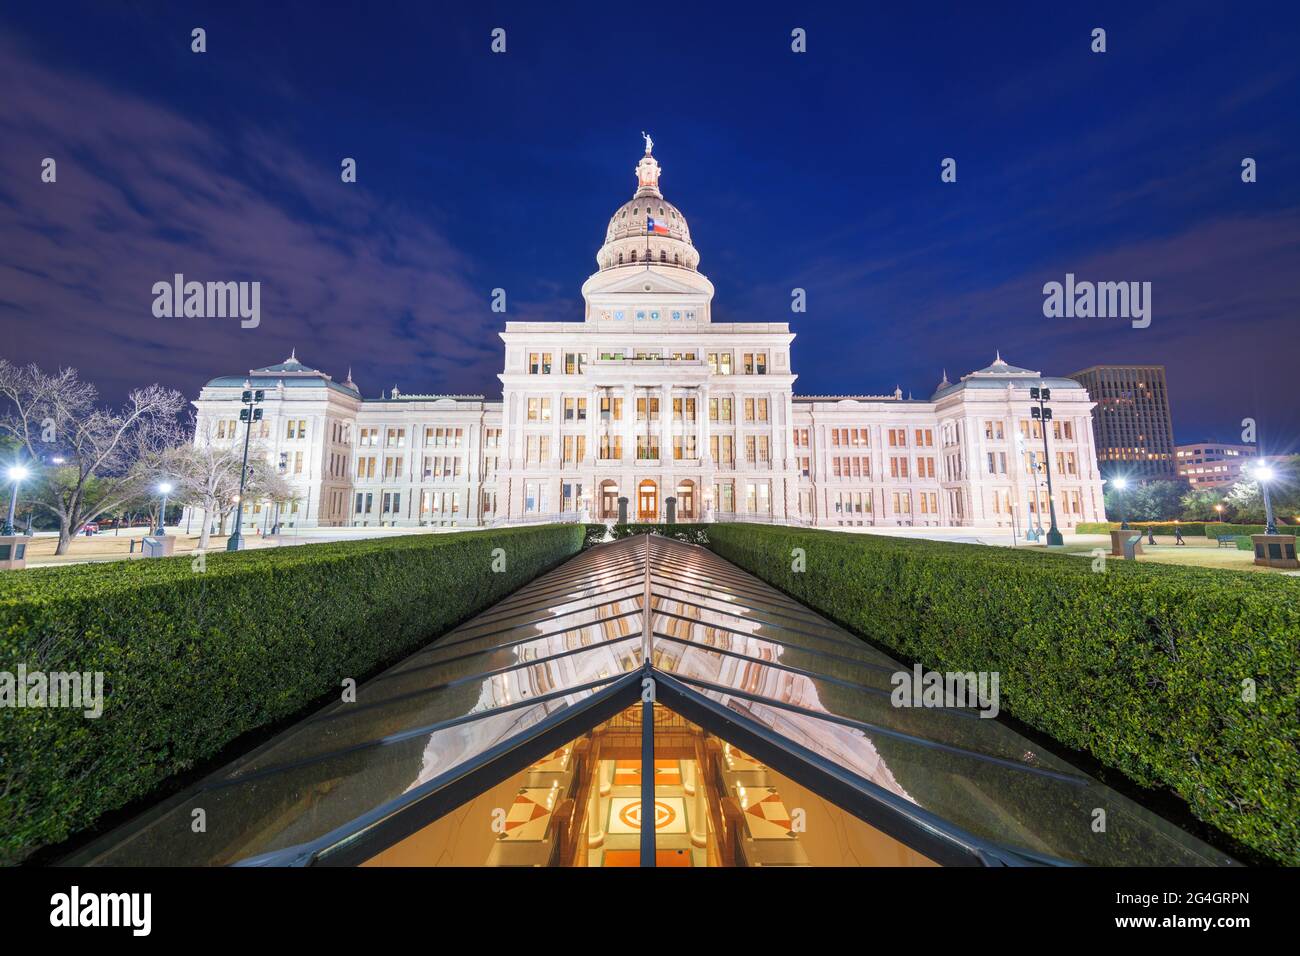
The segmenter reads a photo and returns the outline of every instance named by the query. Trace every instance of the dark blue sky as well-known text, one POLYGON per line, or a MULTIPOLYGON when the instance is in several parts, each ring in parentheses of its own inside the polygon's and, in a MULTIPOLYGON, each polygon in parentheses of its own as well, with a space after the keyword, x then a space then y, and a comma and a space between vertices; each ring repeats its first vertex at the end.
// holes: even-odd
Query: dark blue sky
POLYGON ((1252 416, 1274 444, 1300 439, 1296 368, 1300 368, 1300 18, 1295 5, 1107 4, 1066 12, 1049 5, 909 5, 909 11, 813 4, 303 4, 25 4, 0 11, 0 353, 11 360, 76 366, 115 401, 131 386, 159 381, 193 396, 205 379, 280 360, 295 346, 301 359, 342 378, 349 365, 367 396, 385 389, 498 393, 501 319, 581 319, 581 293, 612 211, 632 194, 642 128, 654 135, 665 195, 687 214, 705 273, 716 283, 715 319, 792 321, 799 392, 931 392, 945 367, 953 379, 994 357, 1059 375, 1099 362, 1167 364, 1178 439, 1229 438, 1252 416), (257 279, 263 283, 263 320, 256 331, 209 319, 154 319, 150 287, 178 271, 196 279, 257 279), (1153 319, 1146 330, 1115 319, 1044 319, 1041 288, 1069 271, 1084 279, 1153 282, 1153 319), (58 158, 58 184, 38 181, 42 157, 58 158), (359 183, 339 182, 341 157, 358 159, 359 183), (790 288, 807 289, 808 313, 790 314, 790 288), (508 315, 488 310, 493 287, 508 290, 508 315), (1092 27, 1107 28, 1108 53, 1089 52, 1092 27), (193 26, 207 28, 208 53, 189 52, 193 26), (790 53, 791 28, 807 29, 808 53, 790 53), (958 183, 940 183, 939 162, 957 158, 958 183), (506 28, 508 53, 491 54, 489 31, 506 28), (1259 182, 1240 182, 1242 157, 1258 160, 1259 182))

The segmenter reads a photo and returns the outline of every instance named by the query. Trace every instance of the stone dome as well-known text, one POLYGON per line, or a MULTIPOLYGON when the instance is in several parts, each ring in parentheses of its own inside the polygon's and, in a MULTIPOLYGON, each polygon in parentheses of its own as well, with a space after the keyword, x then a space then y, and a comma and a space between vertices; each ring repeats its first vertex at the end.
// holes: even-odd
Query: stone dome
POLYGON ((653 141, 646 135, 646 151, 634 171, 637 177, 637 189, 633 197, 618 208, 609 221, 604 242, 597 256, 598 267, 602 270, 631 266, 646 267, 648 253, 650 265, 674 267, 695 270, 699 261, 698 253, 692 245, 688 223, 680 210, 664 198, 659 188, 660 166, 652 154, 653 141), (666 232, 650 232, 650 219, 662 225, 666 232))
POLYGON ((644 195, 635 197, 619 208, 610 219, 605 239, 606 244, 627 237, 645 238, 647 231, 647 219, 652 217, 667 224, 669 236, 687 244, 691 242, 688 224, 683 214, 671 203, 659 196, 644 195))

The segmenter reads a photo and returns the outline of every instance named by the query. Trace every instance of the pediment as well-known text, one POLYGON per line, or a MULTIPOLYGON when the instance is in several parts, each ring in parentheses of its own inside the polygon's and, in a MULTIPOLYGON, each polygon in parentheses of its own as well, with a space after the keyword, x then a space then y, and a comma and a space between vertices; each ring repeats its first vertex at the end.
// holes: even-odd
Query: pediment
MULTIPOLYGON (((648 295, 675 294, 701 295, 709 292, 707 280, 699 276, 700 281, 693 282, 654 271, 641 269, 619 277, 599 274, 589 281, 583 292, 588 295, 626 294, 639 296, 648 295)), ((685 276, 695 275, 686 271, 685 276)))

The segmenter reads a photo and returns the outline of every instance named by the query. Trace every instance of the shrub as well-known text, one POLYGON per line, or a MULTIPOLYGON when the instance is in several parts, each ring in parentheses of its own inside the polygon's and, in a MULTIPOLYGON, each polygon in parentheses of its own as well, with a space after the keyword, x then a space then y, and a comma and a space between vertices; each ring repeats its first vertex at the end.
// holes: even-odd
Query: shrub
POLYGON ((1146 786, 1166 786, 1187 801, 1193 813, 1264 856, 1293 865, 1300 863, 1300 590, 1295 578, 1221 570, 1108 561, 1105 573, 1092 573, 1090 561, 1070 556, 969 545, 767 526, 723 524, 710 527, 710 548, 884 649, 936 671, 999 671, 1001 705, 1016 718, 1146 786), (805 549, 807 572, 791 571, 791 549, 805 549), (1243 681, 1254 681, 1256 702, 1243 702, 1243 681))
MULTIPOLYGON (((1143 521, 1129 520, 1130 528, 1144 530, 1152 527, 1158 535, 1172 535, 1176 526, 1180 527, 1184 536, 1199 535, 1213 536, 1211 528, 1222 527, 1221 523, 1193 521, 1143 521)), ((1121 522, 1084 522, 1076 525, 1075 532, 1079 534, 1108 534, 1111 530, 1121 530, 1121 522)))
POLYGON ((104 672, 104 716, 87 720, 78 708, 6 709, 0 727, 0 861, 11 863, 94 824, 98 818, 154 791, 164 780, 208 760, 241 735, 294 715, 338 688, 345 677, 360 679, 419 647, 581 549, 582 528, 574 524, 298 546, 206 556, 206 571, 195 573, 190 557, 25 570, 0 577, 0 670, 104 672), (496 557, 504 557, 504 571, 491 573, 496 557))
MULTIPOLYGON (((1250 535, 1266 533, 1266 525, 1228 524, 1208 524, 1205 531, 1206 537, 1216 537, 1222 535, 1250 535)), ((1278 522, 1277 527, 1278 533, 1295 535, 1300 534, 1300 527, 1285 525, 1278 522)))

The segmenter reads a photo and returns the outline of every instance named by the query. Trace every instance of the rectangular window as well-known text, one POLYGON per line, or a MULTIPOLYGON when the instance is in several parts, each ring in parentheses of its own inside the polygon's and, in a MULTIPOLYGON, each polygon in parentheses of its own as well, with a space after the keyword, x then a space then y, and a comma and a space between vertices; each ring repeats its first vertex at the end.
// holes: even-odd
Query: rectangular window
POLYGON ((586 436, 578 435, 565 435, 563 439, 563 463, 570 465, 576 464, 585 458, 586 452, 585 446, 586 436))
POLYGON ((657 435, 637 435, 637 458, 641 460, 656 460, 660 458, 659 439, 657 435))
POLYGON ((710 455, 719 466, 734 467, 734 437, 729 435, 710 435, 710 455))
POLYGON ((718 512, 725 514, 731 514, 735 512, 734 485, 731 481, 715 483, 714 488, 715 507, 718 512))
POLYGON ((618 435, 602 435, 600 438, 600 458, 603 460, 621 460, 623 456, 622 453, 622 438, 618 435))
POLYGON ((571 375, 582 374, 584 370, 586 355, 582 353, 565 353, 564 362, 564 371, 566 375, 571 375))
POLYGON ((540 374, 550 374, 551 370, 552 357, 552 353, 546 352, 540 353, 534 352, 529 355, 528 373, 533 375, 540 374))
POLYGON ((600 403, 601 417, 602 421, 621 421, 623 416, 622 413, 623 399, 619 397, 611 397, 607 395, 601 398, 600 403))
POLYGON ((562 496, 561 512, 571 512, 576 511, 580 508, 582 499, 582 483, 565 482, 561 484, 562 496))

